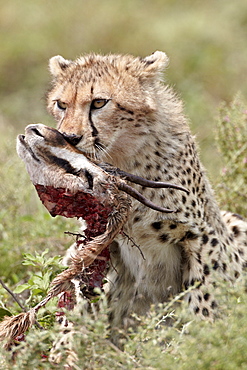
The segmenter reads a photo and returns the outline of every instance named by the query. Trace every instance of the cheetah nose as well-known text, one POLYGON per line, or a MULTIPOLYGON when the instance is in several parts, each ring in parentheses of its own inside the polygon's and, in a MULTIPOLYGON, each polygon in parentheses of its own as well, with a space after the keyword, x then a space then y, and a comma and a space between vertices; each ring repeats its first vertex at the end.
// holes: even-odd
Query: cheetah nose
POLYGON ((71 134, 63 133, 62 134, 63 136, 67 142, 74 146, 76 146, 80 141, 82 137, 82 135, 71 134))

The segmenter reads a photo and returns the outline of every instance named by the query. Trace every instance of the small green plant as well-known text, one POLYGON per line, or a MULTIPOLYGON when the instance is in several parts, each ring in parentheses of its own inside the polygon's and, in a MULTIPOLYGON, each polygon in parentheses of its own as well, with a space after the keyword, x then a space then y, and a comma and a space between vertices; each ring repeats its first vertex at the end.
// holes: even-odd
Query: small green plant
MULTIPOLYGON (((25 266, 33 266, 28 273, 30 277, 27 282, 19 285, 14 289, 13 293, 8 289, 12 296, 22 309, 26 310, 36 305, 47 295, 51 282, 56 275, 64 270, 64 268, 61 262, 61 256, 48 257, 48 249, 47 249, 40 254, 35 251, 35 255, 28 253, 24 254, 24 259, 22 263, 25 266), (28 296, 27 293, 24 306, 16 295, 26 292, 29 291, 28 296)), ((48 302, 46 306, 39 311, 38 320, 42 327, 50 328, 54 321, 54 315, 57 308, 56 303, 55 305, 53 300, 48 302)), ((9 312, 3 304, 0 313, 0 320, 7 315, 17 314, 18 312, 9 312)), ((1 284, 6 288, 5 284, 1 284)))
POLYGON ((61 272, 65 267, 63 269, 61 262, 61 257, 59 256, 50 257, 46 256, 50 250, 46 249, 45 251, 40 254, 35 251, 35 255, 28 253, 24 253, 24 260, 22 264, 26 266, 34 266, 38 272, 30 273, 30 277, 27 283, 22 284, 17 287, 14 292, 17 293, 22 293, 24 290, 29 289, 31 293, 30 297, 30 301, 34 299, 37 295, 41 295, 43 299, 43 297, 47 294, 48 290, 51 280, 55 277, 57 273, 61 272))
POLYGON ((221 178, 217 193, 218 193, 222 206, 228 210, 238 213, 243 216, 247 215, 247 196, 246 192, 247 176, 247 105, 238 95, 229 106, 222 104, 219 111, 219 116, 217 124, 217 138, 219 149, 223 156, 224 164, 222 171, 221 178))

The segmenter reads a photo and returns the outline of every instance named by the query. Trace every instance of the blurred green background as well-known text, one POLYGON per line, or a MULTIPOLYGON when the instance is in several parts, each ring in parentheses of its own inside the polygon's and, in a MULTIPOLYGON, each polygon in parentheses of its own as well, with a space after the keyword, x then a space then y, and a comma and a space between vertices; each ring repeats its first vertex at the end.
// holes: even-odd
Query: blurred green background
POLYGON ((106 0, 102 1, 92 0, 47 1, 43 0, 0 0, 0 122, 1 138, 5 135, 6 127, 10 127, 13 133, 21 132, 28 123, 41 122, 48 125, 55 124, 46 112, 44 95, 49 85, 50 78, 47 66, 48 59, 58 53, 69 59, 91 51, 103 53, 130 53, 136 55, 145 56, 156 50, 166 51, 170 59, 170 65, 166 75, 167 82, 175 87, 185 104, 185 110, 192 123, 192 131, 197 134, 197 140, 201 149, 201 155, 205 166, 213 176, 217 176, 220 164, 214 141, 214 119, 217 114, 217 107, 222 100, 230 101, 239 90, 245 97, 247 93, 246 74, 247 48, 247 0, 228 1, 224 0, 186 0, 182 1, 170 0, 106 0))

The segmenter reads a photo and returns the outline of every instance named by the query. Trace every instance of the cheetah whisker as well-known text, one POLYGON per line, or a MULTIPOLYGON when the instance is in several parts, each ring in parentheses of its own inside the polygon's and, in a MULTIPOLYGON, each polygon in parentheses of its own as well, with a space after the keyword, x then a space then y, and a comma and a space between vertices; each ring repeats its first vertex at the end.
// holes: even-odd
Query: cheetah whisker
POLYGON ((99 151, 103 152, 106 156, 107 157, 112 161, 112 157, 108 152, 106 148, 105 148, 103 144, 97 145, 99 144, 95 144, 95 146, 99 151))

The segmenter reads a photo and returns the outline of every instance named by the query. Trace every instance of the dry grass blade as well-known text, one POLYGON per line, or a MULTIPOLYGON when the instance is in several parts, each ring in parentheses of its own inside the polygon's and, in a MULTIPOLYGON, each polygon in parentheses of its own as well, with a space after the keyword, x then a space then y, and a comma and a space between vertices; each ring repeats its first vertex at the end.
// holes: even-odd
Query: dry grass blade
POLYGON ((11 317, 5 317, 3 321, 0 324, 0 340, 8 339, 11 341, 25 332, 34 324, 36 316, 35 310, 31 309, 30 311, 11 317))

